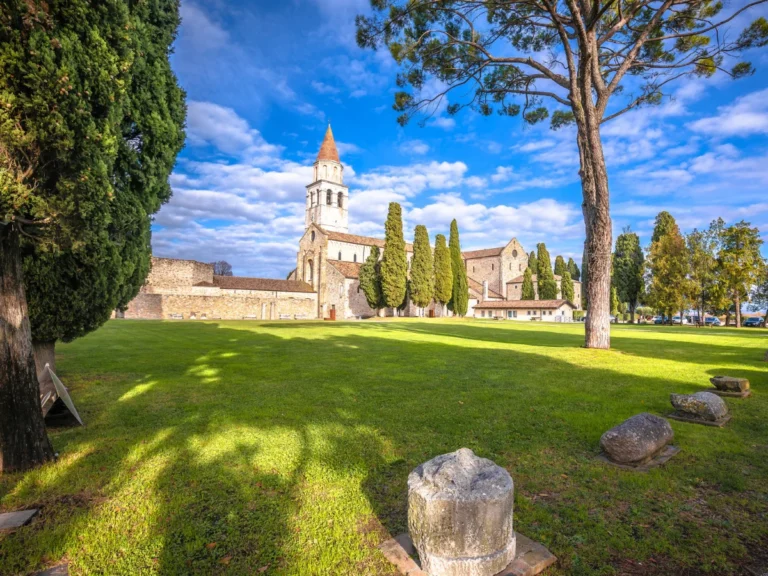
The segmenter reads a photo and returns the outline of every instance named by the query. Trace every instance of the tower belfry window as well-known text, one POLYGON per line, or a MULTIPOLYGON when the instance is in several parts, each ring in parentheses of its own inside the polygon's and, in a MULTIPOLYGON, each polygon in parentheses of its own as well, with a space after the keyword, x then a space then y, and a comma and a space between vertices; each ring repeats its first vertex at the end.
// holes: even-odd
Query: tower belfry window
POLYGON ((338 194, 338 207, 341 208, 343 207, 343 194, 344 193, 340 192, 338 194))
POLYGON ((326 203, 327 205, 331 205, 332 203, 332 191, 330 190, 328 190, 326 194, 326 203))

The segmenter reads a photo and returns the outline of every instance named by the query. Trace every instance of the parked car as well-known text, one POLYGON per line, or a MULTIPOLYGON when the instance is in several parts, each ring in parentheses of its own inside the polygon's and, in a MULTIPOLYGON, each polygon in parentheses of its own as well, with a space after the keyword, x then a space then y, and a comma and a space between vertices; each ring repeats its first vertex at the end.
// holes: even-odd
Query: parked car
POLYGON ((653 322, 658 325, 667 323, 668 319, 667 317, 659 316, 655 317, 654 316, 653 322))
POLYGON ((722 324, 718 317, 706 317, 703 323, 707 326, 721 326, 722 324))
POLYGON ((743 324, 744 327, 765 327, 765 322, 764 318, 755 316, 756 317, 752 317, 746 318, 743 324))
POLYGON ((687 317, 682 317, 678 315, 672 317, 672 324, 682 325, 686 325, 690 324, 690 322, 687 317))

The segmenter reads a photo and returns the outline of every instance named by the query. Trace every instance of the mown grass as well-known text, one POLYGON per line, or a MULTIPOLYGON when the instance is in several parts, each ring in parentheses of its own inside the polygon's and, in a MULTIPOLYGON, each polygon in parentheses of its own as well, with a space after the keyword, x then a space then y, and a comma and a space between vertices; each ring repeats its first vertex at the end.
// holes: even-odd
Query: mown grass
POLYGON ((304 323, 112 321, 96 333, 58 349, 58 370, 77 404, 87 427, 50 431, 59 461, 29 474, 0 476, 0 511, 36 506, 43 511, 30 526, 0 538, 0 574, 25 574, 66 559, 72 574, 395 574, 375 547, 382 539, 406 530, 406 475, 416 465, 436 455, 465 446, 509 469, 516 483, 515 529, 547 545, 561 560, 551 574, 745 574, 768 563, 768 379, 763 357, 768 341, 763 331, 625 326, 613 327, 613 351, 583 350, 583 326, 466 321, 402 320, 355 323, 304 323), (692 392, 709 388, 708 377, 723 373, 750 378, 755 394, 748 400, 727 399, 734 418, 723 430, 672 421, 681 453, 664 467, 645 474, 620 471, 595 460, 602 432, 637 412, 668 413, 670 392, 692 392))

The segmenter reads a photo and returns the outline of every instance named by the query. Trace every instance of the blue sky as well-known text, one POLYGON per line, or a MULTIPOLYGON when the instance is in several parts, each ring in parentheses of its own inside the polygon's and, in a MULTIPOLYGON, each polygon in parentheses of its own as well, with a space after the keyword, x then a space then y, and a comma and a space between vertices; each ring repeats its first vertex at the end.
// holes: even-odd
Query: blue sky
MULTIPOLYGON (((156 217, 152 244, 156 256, 229 261, 238 275, 285 277, 295 266, 297 242, 303 232, 305 188, 311 177, 310 168, 329 120, 332 125, 350 189, 350 232, 381 237, 389 201, 402 203, 408 237, 416 224, 426 224, 431 236, 447 232, 450 221, 457 217, 464 249, 500 246, 516 236, 528 251, 545 241, 551 254, 580 259, 584 234, 576 150, 573 130, 550 131, 547 123, 531 128, 517 118, 481 117, 468 110, 451 119, 440 110, 422 127, 415 122, 401 129, 391 108, 397 67, 387 52, 361 51, 354 43, 354 16, 368 11, 368 0, 182 1, 182 24, 171 63, 188 95, 187 144, 171 177, 174 196, 156 217)), ((685 232, 721 216, 730 222, 745 219, 768 234, 768 50, 748 55, 758 70, 754 76, 737 82, 719 75, 707 80, 685 80, 672 86, 670 97, 659 107, 631 112, 602 127, 610 179, 614 235, 630 224, 646 246, 656 213, 669 209, 685 232)), ((734 24, 734 32, 760 13, 754 11, 734 24)))

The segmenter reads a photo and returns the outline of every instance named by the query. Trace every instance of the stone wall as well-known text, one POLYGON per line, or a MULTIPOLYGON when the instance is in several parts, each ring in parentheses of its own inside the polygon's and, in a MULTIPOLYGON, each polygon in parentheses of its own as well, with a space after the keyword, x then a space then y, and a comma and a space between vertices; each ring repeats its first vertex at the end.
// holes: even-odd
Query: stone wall
POLYGON ((501 270, 502 260, 500 256, 491 256, 482 258, 474 258, 466 261, 467 272, 468 276, 481 283, 487 279, 489 289, 503 295, 503 288, 501 284, 501 270))
POLYGON ((154 258, 153 256, 151 269, 146 283, 150 286, 159 287, 167 287, 192 286, 200 282, 213 282, 213 265, 191 260, 182 260, 163 258, 154 258))

